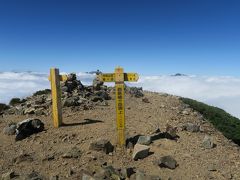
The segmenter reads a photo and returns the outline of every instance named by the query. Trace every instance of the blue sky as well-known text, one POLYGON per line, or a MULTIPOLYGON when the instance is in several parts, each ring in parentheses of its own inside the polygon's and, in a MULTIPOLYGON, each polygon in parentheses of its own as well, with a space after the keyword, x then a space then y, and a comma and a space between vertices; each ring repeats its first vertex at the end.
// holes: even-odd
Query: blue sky
POLYGON ((234 0, 164 0, 140 0, 116 1, 94 0, 84 1, 40 0, 36 1, 16 0, 0 0, 0 71, 8 71, 13 70, 24 71, 28 70, 46 72, 53 66, 58 67, 63 71, 70 72, 89 71, 99 69, 108 72, 113 71, 115 66, 120 65, 124 67, 126 71, 134 71, 146 75, 172 74, 177 72, 189 74, 212 75, 225 75, 240 76, 240 1, 234 0))

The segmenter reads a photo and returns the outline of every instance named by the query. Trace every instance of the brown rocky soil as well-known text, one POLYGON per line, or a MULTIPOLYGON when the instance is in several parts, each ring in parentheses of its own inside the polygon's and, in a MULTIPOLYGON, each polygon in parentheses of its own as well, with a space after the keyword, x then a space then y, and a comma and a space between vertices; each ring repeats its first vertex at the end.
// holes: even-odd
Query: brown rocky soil
POLYGON ((6 135, 1 130, 0 135, 0 175, 13 171, 18 176, 14 179, 32 179, 26 176, 34 172, 42 176, 41 179, 82 179, 83 171, 90 174, 94 171, 97 173, 101 170, 101 166, 112 166, 116 169, 121 169, 129 167, 134 167, 138 173, 142 172, 148 176, 133 175, 130 179, 154 179, 154 175, 166 180, 171 179, 187 180, 194 179, 240 179, 240 160, 239 147, 228 140, 222 134, 217 131, 196 112, 194 112, 181 102, 178 97, 162 94, 148 92, 144 92, 145 96, 143 97, 149 100, 148 104, 146 99, 133 97, 128 94, 126 96, 126 132, 129 138, 138 135, 152 135, 154 131, 159 128, 161 132, 165 132, 167 126, 177 127, 177 135, 180 137, 175 140, 164 138, 160 138, 153 141, 150 145, 150 152, 148 156, 141 160, 133 161, 131 150, 121 150, 116 147, 113 153, 107 154, 88 149, 91 143, 99 139, 106 139, 116 146, 116 133, 115 104, 114 95, 111 94, 112 99, 107 101, 109 106, 96 105, 93 109, 77 109, 69 107, 65 107, 63 111, 63 118, 66 125, 57 129, 53 127, 51 115, 43 115, 39 116, 26 114, 27 115, 3 115, 0 119, 0 129, 2 130, 11 122, 19 122, 29 117, 35 117, 42 120, 45 125, 45 131, 33 135, 23 140, 15 142, 15 137, 6 135), (176 160, 178 165, 175 169, 161 168, 154 163, 158 158, 169 155, 176 160), (190 132, 181 130, 181 126, 186 122, 190 122, 201 126, 200 132, 190 132), (211 135, 216 147, 209 149, 204 148, 202 144, 204 138, 206 134, 211 135), (75 147, 81 151, 76 158, 63 158, 64 154, 75 147))

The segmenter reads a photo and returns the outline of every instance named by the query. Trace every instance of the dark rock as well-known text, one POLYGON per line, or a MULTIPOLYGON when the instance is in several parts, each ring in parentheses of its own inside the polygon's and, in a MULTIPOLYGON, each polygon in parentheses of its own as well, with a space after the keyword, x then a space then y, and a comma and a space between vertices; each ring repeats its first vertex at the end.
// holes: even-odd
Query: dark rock
POLYGON ((152 141, 151 138, 151 136, 140 136, 137 142, 138 144, 145 145, 150 145, 152 141))
POLYGON ((51 180, 59 180, 59 176, 57 175, 53 175, 55 176, 51 176, 50 179, 51 180))
POLYGON ((14 106, 15 106, 22 103, 21 99, 19 98, 12 98, 9 103, 9 105, 14 106))
POLYGON ((5 110, 9 109, 9 106, 5 105, 7 104, 0 103, 0 112, 4 111, 5 110))
POLYGON ((134 146, 133 154, 132 156, 133 160, 143 159, 149 155, 149 153, 150 147, 145 145, 137 144, 134 146))
POLYGON ((121 176, 124 178, 130 178, 135 172, 134 168, 123 168, 125 169, 121 169, 121 176))
POLYGON ((17 124, 16 135, 16 141, 24 139, 27 137, 31 136, 33 134, 38 133, 44 130, 44 123, 42 123, 42 121, 38 119, 27 119, 17 124))
POLYGON ((44 95, 52 93, 51 92, 51 90, 49 89, 44 89, 46 90, 42 90, 36 91, 33 95, 33 96, 44 95))
POLYGON ((11 124, 9 125, 3 129, 3 133, 7 135, 14 135, 16 132, 17 125, 15 124, 11 124))
POLYGON ((182 130, 188 131, 191 132, 199 132, 200 130, 200 126, 192 123, 186 123, 182 126, 182 130))
POLYGON ((163 158, 162 156, 158 162, 158 165, 161 167, 172 169, 175 169, 177 165, 177 161, 175 159, 170 156, 164 156, 163 158))
POLYGON ((149 99, 145 97, 145 98, 142 99, 142 102, 146 103, 150 103, 149 99))
POLYGON ((94 142, 90 144, 90 148, 89 148, 90 150, 101 151, 105 152, 107 154, 111 153, 112 151, 113 153, 114 147, 110 142, 111 141, 105 140, 100 140, 95 142, 94 142))
POLYGON ((64 153, 62 157, 65 158, 80 158, 82 154, 81 150, 76 147, 72 147, 74 148, 71 148, 68 152, 64 153))
POLYGON ((111 100, 111 98, 107 92, 102 90, 100 91, 95 92, 95 96, 96 95, 105 100, 111 100))
POLYGON ((77 106, 78 104, 78 100, 80 99, 75 97, 71 97, 66 99, 63 101, 63 106, 66 107, 77 106))
POLYGON ((94 95, 94 96, 91 97, 91 101, 96 102, 100 101, 101 102, 105 100, 102 98, 102 97, 94 95))
POLYGON ((34 99, 35 103, 35 104, 40 105, 44 103, 45 103, 46 99, 42 96, 39 96, 34 99))

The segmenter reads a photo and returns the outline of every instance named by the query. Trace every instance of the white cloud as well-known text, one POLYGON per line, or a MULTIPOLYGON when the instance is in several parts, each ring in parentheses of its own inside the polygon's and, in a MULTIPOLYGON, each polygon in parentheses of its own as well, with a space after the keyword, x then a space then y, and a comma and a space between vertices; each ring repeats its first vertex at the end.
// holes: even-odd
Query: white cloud
MULTIPOLYGON (((142 86, 146 90, 158 92, 163 92, 180 96, 192 98, 206 103, 212 105, 222 108, 235 116, 240 118, 240 112, 237 107, 240 107, 240 78, 230 77, 219 77, 197 76, 166 76, 141 76, 137 83, 131 83, 131 85, 138 86, 142 86)), ((50 87, 50 84, 47 78, 48 75, 44 73, 22 72, 2 72, 0 75, 0 102, 8 103, 12 97, 25 97, 40 89, 45 89, 50 87)), ((78 78, 81 80, 83 84, 91 84, 94 77, 94 75, 83 73, 77 73, 78 78)))
POLYGON ((206 103, 212 105, 222 108, 228 112, 235 116, 240 117, 240 112, 238 108, 240 105, 240 78, 230 77, 218 77, 196 76, 175 76, 177 77, 171 76, 142 76, 137 84, 137 85, 142 87, 146 90, 154 91, 159 92, 163 92, 180 96, 187 97, 201 101, 206 103))

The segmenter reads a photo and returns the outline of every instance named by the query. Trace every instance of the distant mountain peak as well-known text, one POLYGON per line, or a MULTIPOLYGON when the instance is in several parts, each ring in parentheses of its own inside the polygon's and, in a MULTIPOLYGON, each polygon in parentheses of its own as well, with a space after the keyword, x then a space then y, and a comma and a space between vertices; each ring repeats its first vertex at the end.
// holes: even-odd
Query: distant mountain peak
POLYGON ((178 73, 175 74, 170 76, 176 76, 174 77, 183 76, 188 76, 186 74, 178 73))

